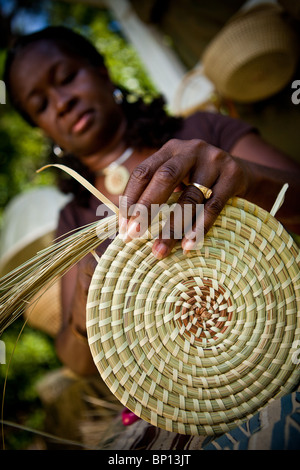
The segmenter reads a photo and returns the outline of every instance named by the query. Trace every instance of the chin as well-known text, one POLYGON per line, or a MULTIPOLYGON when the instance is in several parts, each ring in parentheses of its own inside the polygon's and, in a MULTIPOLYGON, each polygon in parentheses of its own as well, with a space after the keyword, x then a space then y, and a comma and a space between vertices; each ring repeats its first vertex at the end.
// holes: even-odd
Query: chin
POLYGON ((109 147, 114 140, 119 131, 122 121, 121 115, 117 115, 113 113, 109 116, 104 120, 102 115, 98 115, 91 126, 84 132, 73 139, 72 144, 73 149, 70 151, 75 155, 83 159, 87 159, 103 149, 109 147))
POLYGON ((92 155, 98 152, 105 144, 104 140, 99 138, 99 130, 95 129, 90 129, 84 133, 75 139, 74 138, 72 144, 70 147, 70 153, 80 158, 87 158, 92 155))

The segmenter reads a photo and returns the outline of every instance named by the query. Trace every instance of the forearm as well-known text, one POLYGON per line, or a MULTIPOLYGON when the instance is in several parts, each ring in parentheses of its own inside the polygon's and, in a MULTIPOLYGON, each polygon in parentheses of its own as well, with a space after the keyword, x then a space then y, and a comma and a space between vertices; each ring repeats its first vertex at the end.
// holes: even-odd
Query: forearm
POLYGON ((248 166, 251 182, 249 188, 244 196, 248 200, 269 211, 271 210, 276 199, 280 191, 286 182, 289 186, 285 195, 284 202, 276 214, 276 218, 289 230, 300 233, 300 211, 299 207, 300 193, 300 171, 296 168, 292 170, 274 168, 247 161, 242 162, 248 166))
POLYGON ((72 370, 79 375, 85 376, 97 373, 97 369, 93 361, 87 337, 86 324, 86 305, 89 286, 91 277, 95 267, 95 260, 92 255, 88 255, 80 262, 71 268, 71 269, 62 279, 61 289, 62 293, 63 326, 56 339, 56 349, 59 359, 72 370))
POLYGON ((282 151, 272 146, 263 140, 258 134, 251 133, 246 135, 238 141, 230 151, 231 155, 243 160, 247 166, 251 180, 251 183, 245 197, 249 200, 270 211, 274 203, 279 192, 284 184, 288 183, 289 187, 285 195, 284 203, 276 214, 276 218, 282 222, 286 228, 299 234, 300 229, 299 212, 300 168, 299 163, 292 159, 282 151))
POLYGON ((71 369, 72 371, 81 376, 93 375, 97 373, 97 369, 93 361, 87 338, 78 332, 71 323, 68 323, 57 336, 55 345, 57 354, 62 363, 71 369))

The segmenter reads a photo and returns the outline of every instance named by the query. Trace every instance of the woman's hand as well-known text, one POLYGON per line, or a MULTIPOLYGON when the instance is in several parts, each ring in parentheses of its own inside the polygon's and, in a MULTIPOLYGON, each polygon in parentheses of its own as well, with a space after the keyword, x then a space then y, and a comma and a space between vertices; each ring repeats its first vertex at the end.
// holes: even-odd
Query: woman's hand
MULTIPOLYGON (((184 205, 189 204, 192 209, 193 224, 192 229, 182 234, 182 248, 186 251, 192 250, 199 238, 196 236, 203 231, 204 235, 208 232, 228 200, 234 196, 245 197, 251 185, 252 173, 250 164, 200 140, 185 141, 173 139, 165 144, 162 148, 136 167, 131 176, 120 204, 120 235, 125 242, 142 235, 140 219, 137 215, 142 213, 139 209, 143 207, 143 214, 147 210, 147 227, 151 219, 151 205, 156 204, 161 205, 165 203, 174 191, 184 183, 184 188, 177 203, 181 211, 184 205), (195 182, 213 190, 210 198, 206 200, 202 192, 190 183, 195 182), (198 214, 197 207, 204 203, 204 212, 198 214), (131 216, 127 209, 135 206, 135 210, 131 216)), ((179 231, 176 225, 176 217, 171 217, 169 224, 169 235, 165 237, 162 233, 154 242, 152 251, 157 258, 161 259, 168 255, 176 242, 175 233, 179 231)))

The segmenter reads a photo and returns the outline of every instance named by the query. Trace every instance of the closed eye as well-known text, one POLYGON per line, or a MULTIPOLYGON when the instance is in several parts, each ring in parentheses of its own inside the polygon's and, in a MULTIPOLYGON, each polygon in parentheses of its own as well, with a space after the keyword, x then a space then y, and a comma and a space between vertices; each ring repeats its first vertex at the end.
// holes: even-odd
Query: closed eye
POLYGON ((72 72, 65 74, 61 80, 60 81, 61 85, 66 85, 72 82, 75 77, 76 77, 77 73, 77 71, 72 71, 72 72))
POLYGON ((41 96, 36 96, 31 99, 31 106, 33 110, 36 115, 43 113, 47 108, 48 104, 48 100, 46 96, 43 96, 39 95, 41 96))
POLYGON ((48 100, 46 98, 42 100, 41 104, 38 109, 39 114, 40 113, 44 112, 47 108, 48 104, 48 100))

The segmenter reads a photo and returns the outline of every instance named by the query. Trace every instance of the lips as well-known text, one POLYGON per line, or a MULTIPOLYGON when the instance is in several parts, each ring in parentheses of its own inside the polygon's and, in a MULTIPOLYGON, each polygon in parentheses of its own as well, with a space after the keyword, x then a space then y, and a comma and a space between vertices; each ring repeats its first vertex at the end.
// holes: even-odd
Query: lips
POLYGON ((86 110, 78 115, 71 127, 71 132, 74 134, 79 134, 83 132, 89 127, 92 122, 93 118, 93 114, 92 110, 86 110))

